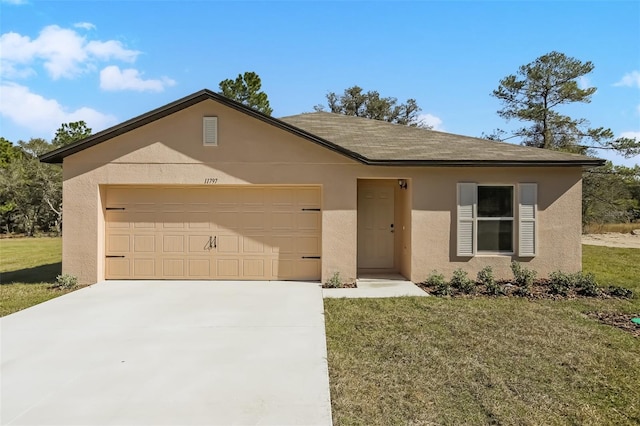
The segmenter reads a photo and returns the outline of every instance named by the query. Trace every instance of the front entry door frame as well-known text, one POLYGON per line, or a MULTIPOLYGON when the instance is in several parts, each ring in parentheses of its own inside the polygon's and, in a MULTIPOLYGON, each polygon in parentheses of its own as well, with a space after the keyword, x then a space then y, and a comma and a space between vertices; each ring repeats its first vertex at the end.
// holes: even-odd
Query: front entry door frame
POLYGON ((396 269, 395 258, 395 189, 396 180, 369 180, 363 179, 358 181, 357 219, 358 247, 358 270, 378 270, 382 272, 394 271, 396 269))

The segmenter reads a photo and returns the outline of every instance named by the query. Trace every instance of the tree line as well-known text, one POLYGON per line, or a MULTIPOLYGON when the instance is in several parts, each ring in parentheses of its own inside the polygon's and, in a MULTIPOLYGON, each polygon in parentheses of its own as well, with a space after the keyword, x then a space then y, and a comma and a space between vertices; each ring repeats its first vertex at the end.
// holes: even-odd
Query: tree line
MULTIPOLYGON (((597 89, 593 87, 581 88, 577 81, 594 69, 595 65, 552 51, 519 68, 516 73, 501 79, 497 88, 491 94, 503 104, 496 114, 508 121, 515 120, 523 125, 509 131, 497 129, 481 136, 488 139, 503 141, 512 140, 526 146, 594 156, 601 150, 613 150, 629 158, 640 155, 640 141, 629 138, 615 138, 611 129, 600 127, 593 128, 586 119, 571 117, 560 113, 559 108, 566 104, 589 103, 597 89)), ((37 157, 47 152, 81 140, 91 135, 91 129, 82 121, 62 124, 51 141, 40 138, 14 143, 0 136, 0 233, 32 236, 39 233, 61 234, 62 230, 62 166, 41 163, 37 157)), ((582 211, 583 223, 606 223, 640 221, 640 167, 623 167, 607 162, 604 166, 590 169, 583 173, 583 194, 582 211)), ((329 112, 380 120, 400 125, 430 128, 419 119, 420 106, 411 98, 400 104, 395 97, 384 97, 374 90, 367 91, 355 85, 344 90, 341 95, 329 91, 325 98, 329 112)), ((234 78, 219 82, 219 93, 267 115, 273 112, 259 76, 254 72, 246 72, 234 78)), ((313 107, 315 111, 325 111, 325 105, 319 104, 313 107)))

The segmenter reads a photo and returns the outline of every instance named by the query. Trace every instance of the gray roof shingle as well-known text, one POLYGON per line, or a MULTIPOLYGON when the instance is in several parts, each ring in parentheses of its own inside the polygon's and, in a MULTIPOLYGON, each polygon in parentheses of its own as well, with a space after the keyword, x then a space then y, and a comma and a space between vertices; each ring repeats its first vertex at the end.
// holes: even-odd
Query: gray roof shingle
POLYGON ((400 162, 455 162, 524 163, 531 162, 590 163, 602 161, 591 157, 506 143, 419 128, 393 124, 381 121, 325 112, 315 112, 280 118, 280 120, 313 134, 375 162, 381 161, 400 162))

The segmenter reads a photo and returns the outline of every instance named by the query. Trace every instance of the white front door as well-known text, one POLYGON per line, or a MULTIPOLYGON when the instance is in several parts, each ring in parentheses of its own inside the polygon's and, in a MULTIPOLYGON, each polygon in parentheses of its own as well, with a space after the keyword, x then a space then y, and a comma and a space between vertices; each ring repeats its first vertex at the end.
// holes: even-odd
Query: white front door
POLYGON ((394 186, 388 182, 373 181, 369 182, 361 181, 358 185, 358 212, 357 216, 358 224, 358 268, 376 269, 390 269, 394 267, 394 186))

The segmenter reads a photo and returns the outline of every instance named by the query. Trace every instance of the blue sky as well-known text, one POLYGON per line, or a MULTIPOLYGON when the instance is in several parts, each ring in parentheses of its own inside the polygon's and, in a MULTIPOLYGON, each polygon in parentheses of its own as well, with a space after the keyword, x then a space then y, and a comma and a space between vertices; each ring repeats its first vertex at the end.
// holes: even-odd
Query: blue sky
MULTIPOLYGON (((0 134, 11 141, 40 137, 50 139, 62 122, 85 120, 96 132, 204 88, 218 90, 218 82, 248 70, 260 74, 276 118, 311 111, 316 104, 325 103, 325 94, 355 85, 400 99, 416 98, 426 121, 443 131, 474 136, 517 126, 498 117, 499 102, 489 95, 502 78, 517 71, 518 67, 554 50, 595 64, 595 69, 582 84, 599 88, 589 104, 574 105, 564 111, 589 120, 594 127, 610 127, 617 136, 640 136, 640 1, 570 1, 566 2, 486 1, 354 2, 274 1, 62 1, 0 0, 0 134)), ((627 160, 602 152, 600 156, 628 165, 640 164, 640 156, 627 160)))

